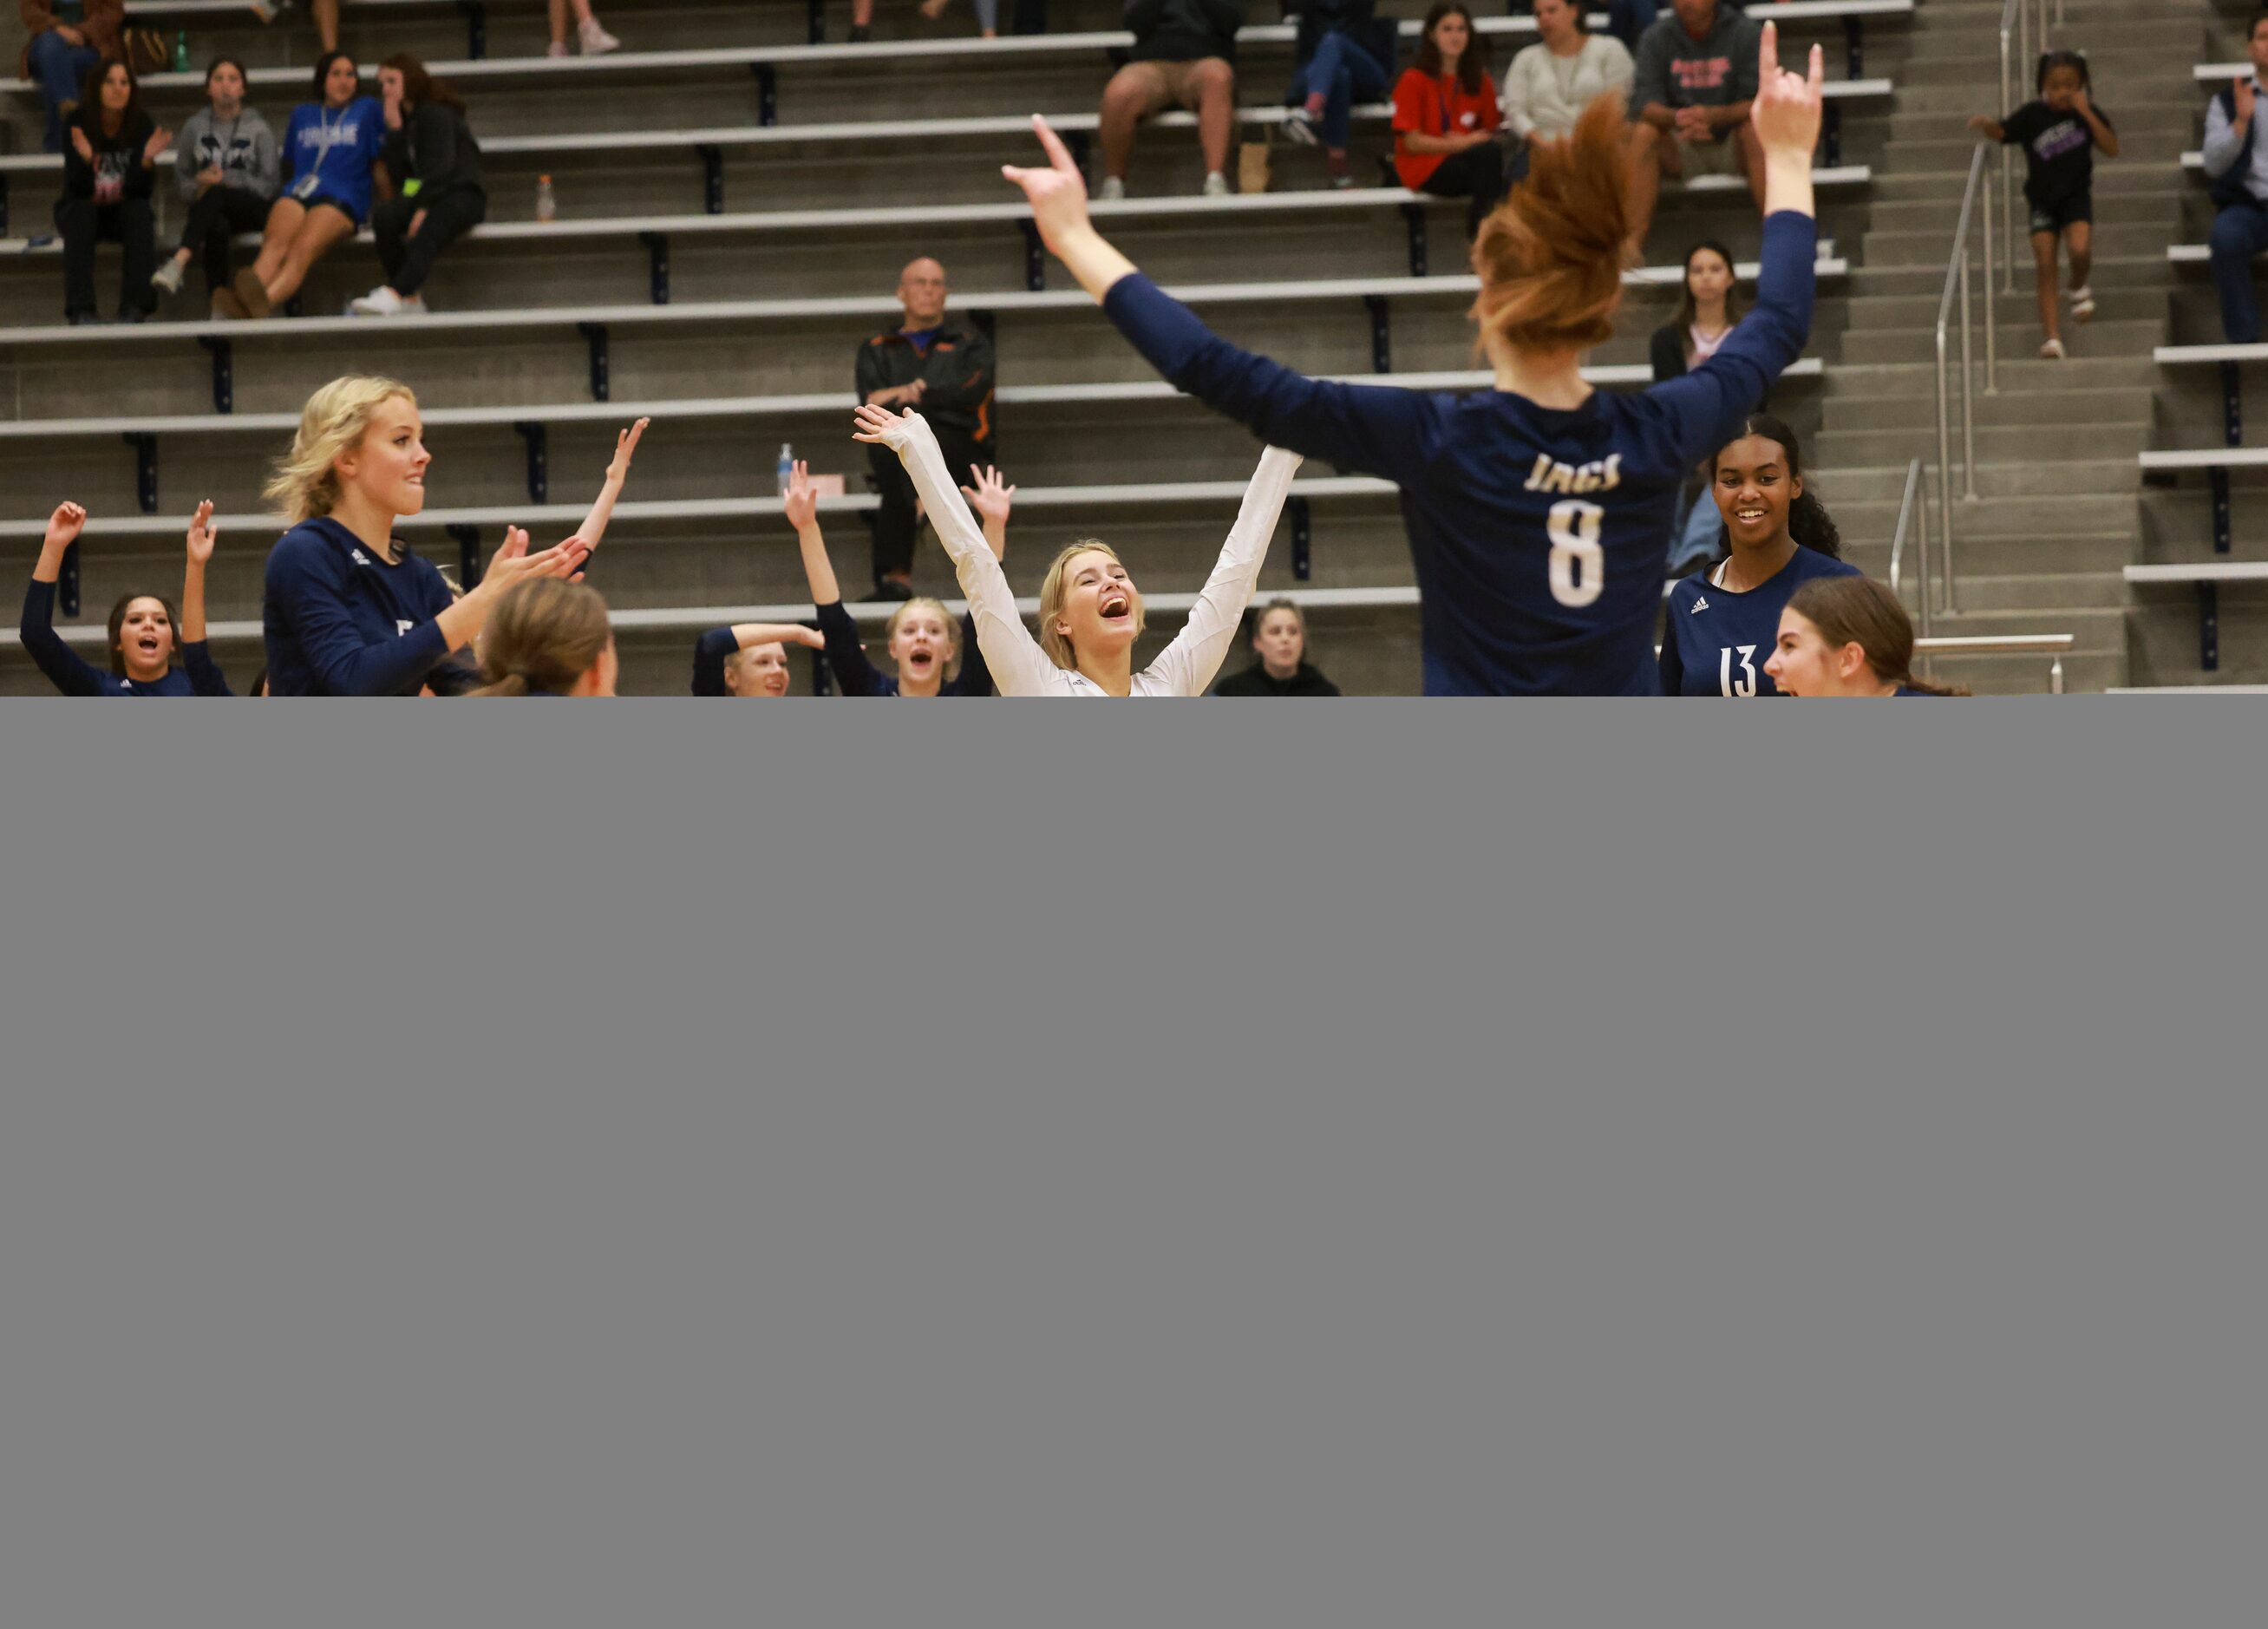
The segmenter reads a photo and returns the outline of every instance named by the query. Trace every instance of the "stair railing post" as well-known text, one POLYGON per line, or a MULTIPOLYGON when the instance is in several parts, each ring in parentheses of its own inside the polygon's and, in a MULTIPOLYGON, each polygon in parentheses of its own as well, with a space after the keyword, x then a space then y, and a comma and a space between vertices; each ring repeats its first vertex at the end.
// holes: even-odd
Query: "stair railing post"
POLYGON ((1977 500, 1973 405, 1973 390, 1970 262, 1964 244, 1960 257, 1961 351, 1963 445, 1964 498, 1970 502, 1977 500))
MULTIPOLYGON (((2004 108, 2014 107, 2017 84, 2011 52, 2011 12, 2021 0, 2007 0, 1999 33, 2001 104, 2004 108)), ((1999 155, 2004 234, 2011 246, 2015 241, 2013 178, 2013 153, 2004 144, 1999 155)), ((2007 279, 2003 292, 2016 293, 2014 257, 2011 254, 2006 273, 2007 279)))
MULTIPOLYGON (((1990 174, 1986 176, 1986 195, 1983 210, 1984 299, 1985 354, 1985 387, 1987 395, 1997 394, 1997 327, 1994 274, 1994 238, 1990 195, 1990 174)), ((2010 239, 2008 258, 2013 272, 2014 239, 2010 239)))
POLYGON ((1918 559, 1919 576, 1919 619, 1923 638, 1929 638, 1932 624, 1929 507, 1926 468, 1917 461, 1918 488, 1916 517, 1918 527, 1918 559))

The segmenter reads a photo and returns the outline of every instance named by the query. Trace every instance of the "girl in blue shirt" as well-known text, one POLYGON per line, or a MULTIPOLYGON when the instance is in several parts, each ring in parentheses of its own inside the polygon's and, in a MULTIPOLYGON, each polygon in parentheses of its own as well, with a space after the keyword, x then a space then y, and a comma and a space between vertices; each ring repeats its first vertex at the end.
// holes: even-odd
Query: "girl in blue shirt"
POLYGON ((82 505, 66 501, 52 514, 24 604, 18 635, 27 652, 61 694, 78 696, 231 696, 225 679, 211 660, 205 638, 204 574, 217 537, 210 526, 212 504, 201 504, 188 532, 181 616, 162 596, 140 593, 124 594, 114 604, 107 623, 109 672, 96 669, 74 652, 52 627, 63 556, 77 538, 88 517, 82 505), (173 666, 177 636, 182 667, 173 666))
POLYGON ((1804 483, 1798 438, 1785 423, 1765 413, 1754 413, 1712 461, 1710 497, 1722 520, 1719 552, 1713 564, 1677 583, 1668 597, 1659 663, 1662 689, 1667 695, 1749 697, 1779 693, 1764 663, 1773 651, 1782 610, 1797 590, 1815 579, 1860 575, 1840 558, 1840 534, 1821 499, 1804 483))
POLYGON ((1654 694, 1660 686, 1653 645, 1676 496, 1689 469, 1726 440, 1808 337, 1816 244, 1810 165, 1822 120, 1822 56, 1815 47, 1807 79, 1779 70, 1775 26, 1762 29, 1759 87, 1750 115, 1767 158, 1763 262, 1756 309, 1707 363, 1639 396, 1598 395, 1580 375, 1582 354, 1610 336, 1621 295, 1628 127, 1616 98, 1594 102, 1565 141, 1535 144, 1529 179, 1484 223, 1472 251, 1481 288, 1475 309, 1496 387, 1469 397, 1315 380, 1224 343, 1099 235, 1089 219, 1084 177, 1043 120, 1035 120, 1049 166, 1003 172, 1026 192, 1043 240, 1165 378, 1279 447, 1398 485, 1421 595, 1425 690, 1430 694, 1654 694))
POLYGON ((359 229, 371 211, 373 168, 385 141, 383 108, 376 98, 361 94, 358 68, 350 54, 335 50, 324 54, 313 72, 316 100, 294 109, 284 140, 284 190, 268 217, 258 260, 238 275, 232 289, 215 296, 214 311, 223 317, 263 319, 298 293, 310 270, 334 246, 359 229))

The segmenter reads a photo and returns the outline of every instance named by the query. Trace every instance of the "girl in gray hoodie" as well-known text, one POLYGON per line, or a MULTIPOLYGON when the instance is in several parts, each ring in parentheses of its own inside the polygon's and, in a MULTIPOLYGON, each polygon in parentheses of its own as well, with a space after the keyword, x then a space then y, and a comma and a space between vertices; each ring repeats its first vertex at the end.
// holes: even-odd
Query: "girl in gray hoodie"
POLYGON ((188 210, 179 248, 151 276, 152 287, 167 294, 180 291, 191 261, 202 255, 210 290, 229 289, 232 279, 232 241, 238 233, 261 232, 280 187, 280 146, 262 114, 244 104, 247 83, 244 67, 232 58, 221 57, 210 66, 205 85, 210 106, 187 119, 176 141, 175 181, 188 210))

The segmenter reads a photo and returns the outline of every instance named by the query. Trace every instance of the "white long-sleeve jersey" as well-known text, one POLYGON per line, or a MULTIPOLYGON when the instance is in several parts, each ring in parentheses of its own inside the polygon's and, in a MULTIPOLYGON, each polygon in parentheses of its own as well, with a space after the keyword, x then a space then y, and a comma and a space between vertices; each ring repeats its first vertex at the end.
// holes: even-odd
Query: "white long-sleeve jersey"
MULTIPOLYGON (((1005 577, 946 467, 932 431, 917 415, 894 421, 885 442, 899 454, 947 552, 953 559, 986 663, 1002 696, 1104 696, 1109 694, 1084 674, 1057 667, 1022 622, 1005 577)), ((1251 595, 1301 456, 1270 446, 1263 454, 1221 554, 1181 631, 1148 667, 1131 676, 1131 696, 1202 696, 1217 676, 1251 595)))

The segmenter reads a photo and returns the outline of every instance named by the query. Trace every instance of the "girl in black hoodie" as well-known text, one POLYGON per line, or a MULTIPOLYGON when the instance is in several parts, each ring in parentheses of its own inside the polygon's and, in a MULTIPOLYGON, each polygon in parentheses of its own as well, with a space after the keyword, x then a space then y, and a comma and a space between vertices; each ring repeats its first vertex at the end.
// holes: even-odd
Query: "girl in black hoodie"
POLYGON ((68 136, 63 193, 54 214, 63 243, 66 321, 75 325, 99 321, 93 272, 96 243, 105 237, 120 242, 125 250, 120 316, 124 322, 144 321, 155 303, 151 280, 155 262, 152 166, 172 137, 142 107, 134 75, 125 62, 109 61, 98 64, 89 77, 68 136))
POLYGON ((350 306, 357 315, 422 313, 425 308, 419 292, 441 251, 486 217, 487 202, 479 147, 469 128, 463 102, 444 84, 433 79, 417 56, 400 53, 380 64, 379 85, 389 134, 379 158, 392 194, 373 208, 372 224, 387 281, 350 306))
POLYGON ((1257 659, 1252 666, 1218 682, 1211 694, 1226 697, 1270 696, 1337 697, 1342 691, 1307 661, 1307 631, 1303 614, 1294 601, 1278 596, 1263 606, 1254 623, 1251 644, 1257 659))

